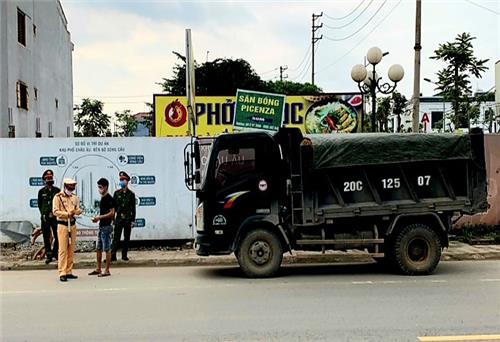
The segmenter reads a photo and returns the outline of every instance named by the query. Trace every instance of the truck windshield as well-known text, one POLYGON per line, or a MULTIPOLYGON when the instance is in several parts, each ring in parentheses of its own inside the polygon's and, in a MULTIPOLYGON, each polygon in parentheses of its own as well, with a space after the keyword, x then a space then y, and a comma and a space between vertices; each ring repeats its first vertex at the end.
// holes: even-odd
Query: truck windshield
POLYGON ((224 186, 233 181, 241 178, 255 171, 255 149, 251 148, 241 148, 237 150, 226 149, 218 151, 215 170, 215 176, 216 184, 221 187, 224 186))

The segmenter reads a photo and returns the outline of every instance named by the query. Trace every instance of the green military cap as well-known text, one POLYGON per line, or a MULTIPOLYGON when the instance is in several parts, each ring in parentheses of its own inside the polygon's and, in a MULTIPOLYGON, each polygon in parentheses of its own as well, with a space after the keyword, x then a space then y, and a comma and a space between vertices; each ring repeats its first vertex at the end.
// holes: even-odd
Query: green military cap
POLYGON ((53 177, 53 171, 49 169, 47 170, 45 170, 42 175, 42 179, 45 179, 47 177, 53 177))
POLYGON ((122 179, 127 179, 125 180, 130 181, 130 178, 128 174, 124 171, 120 171, 119 174, 119 178, 122 179))

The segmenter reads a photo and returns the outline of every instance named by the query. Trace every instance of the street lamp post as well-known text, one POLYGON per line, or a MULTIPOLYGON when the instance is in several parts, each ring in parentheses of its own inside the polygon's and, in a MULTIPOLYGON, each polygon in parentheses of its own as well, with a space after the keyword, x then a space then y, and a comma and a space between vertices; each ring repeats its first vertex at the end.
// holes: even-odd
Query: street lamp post
POLYGON ((351 71, 351 77, 357 84, 360 91, 363 95, 370 94, 372 101, 372 107, 371 120, 372 132, 376 132, 376 119, 375 115, 376 107, 376 96, 377 92, 388 94, 392 93, 395 89, 398 82, 404 77, 404 70, 402 66, 398 64, 394 64, 389 68, 388 75, 389 79, 395 83, 392 85, 386 82, 382 82, 380 76, 379 78, 376 72, 376 65, 382 60, 383 54, 380 48, 376 47, 373 47, 368 50, 367 57, 368 62, 372 65, 372 69, 369 73, 364 65, 358 64, 353 67, 351 71))

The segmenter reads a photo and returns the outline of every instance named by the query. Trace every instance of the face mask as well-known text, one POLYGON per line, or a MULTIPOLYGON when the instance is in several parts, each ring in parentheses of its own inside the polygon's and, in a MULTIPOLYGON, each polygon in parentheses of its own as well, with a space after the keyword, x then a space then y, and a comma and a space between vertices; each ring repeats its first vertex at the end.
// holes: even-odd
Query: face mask
POLYGON ((48 180, 44 183, 49 186, 53 186, 54 182, 53 180, 48 180))
POLYGON ((126 182, 123 180, 122 179, 119 183, 120 188, 123 189, 126 187, 126 182))
POLYGON ((64 190, 64 191, 67 196, 71 196, 73 193, 74 192, 67 189, 64 190))

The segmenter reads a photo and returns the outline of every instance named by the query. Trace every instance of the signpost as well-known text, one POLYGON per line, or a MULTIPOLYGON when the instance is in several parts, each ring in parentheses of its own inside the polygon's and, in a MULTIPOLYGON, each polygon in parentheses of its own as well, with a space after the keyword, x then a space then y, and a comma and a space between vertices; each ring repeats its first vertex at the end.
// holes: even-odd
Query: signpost
POLYGON ((427 113, 424 113, 424 114, 421 120, 421 124, 422 122, 424 126, 423 131, 425 133, 427 133, 427 125, 430 121, 427 113))
POLYGON ((282 125, 285 106, 286 95, 282 95, 252 91, 242 90, 237 90, 234 120, 233 125, 235 128, 250 129, 258 129, 274 131, 278 131, 282 125))

